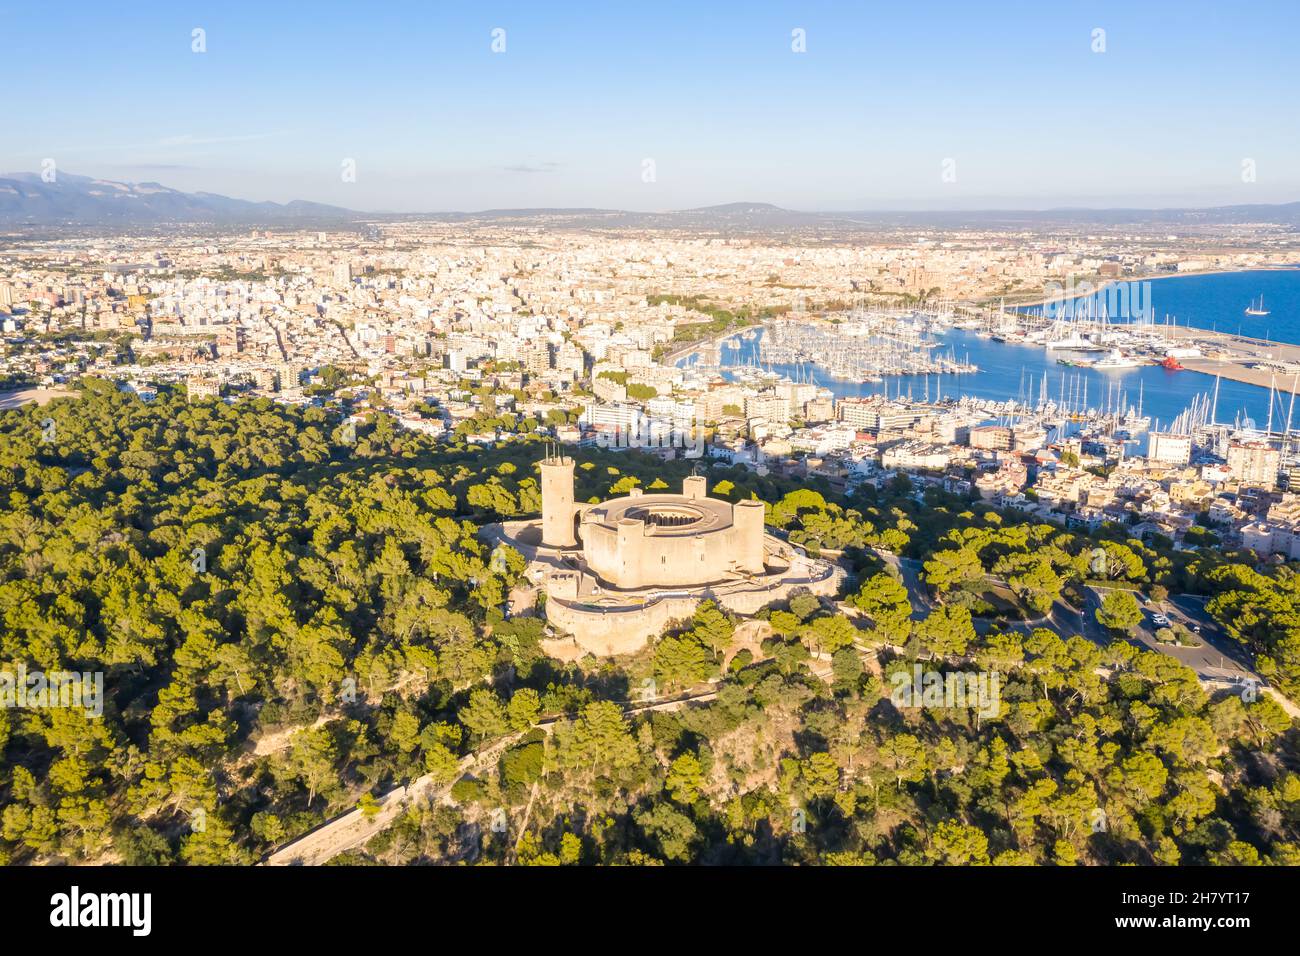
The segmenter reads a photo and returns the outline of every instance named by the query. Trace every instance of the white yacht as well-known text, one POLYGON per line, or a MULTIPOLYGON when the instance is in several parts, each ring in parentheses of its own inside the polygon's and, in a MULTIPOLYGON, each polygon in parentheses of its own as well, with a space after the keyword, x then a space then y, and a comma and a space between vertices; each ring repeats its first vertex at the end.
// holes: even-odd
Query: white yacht
POLYGON ((1098 370, 1109 370, 1135 368, 1146 364, 1143 360, 1123 353, 1119 349, 1114 349, 1105 356, 1092 363, 1092 368, 1098 370))

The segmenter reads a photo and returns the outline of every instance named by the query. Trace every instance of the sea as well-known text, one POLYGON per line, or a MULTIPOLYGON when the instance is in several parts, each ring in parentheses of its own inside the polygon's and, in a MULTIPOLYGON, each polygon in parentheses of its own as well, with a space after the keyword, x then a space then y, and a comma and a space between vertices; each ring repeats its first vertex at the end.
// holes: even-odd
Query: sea
MULTIPOLYGON (((1044 390, 1049 398, 1060 399, 1061 394, 1082 396, 1086 381, 1088 407, 1141 407, 1158 424, 1169 424, 1202 393, 1214 398, 1215 377, 1188 370, 1168 370, 1158 365, 1105 371, 1060 366, 1056 359, 1067 353, 1050 352, 1041 346, 995 342, 972 331, 953 329, 934 336, 942 343, 936 350, 976 364, 980 371, 957 375, 919 375, 888 377, 880 383, 835 379, 819 366, 773 364, 772 370, 798 380, 811 380, 830 389, 836 398, 882 394, 934 399, 967 396, 996 400, 1021 399, 1035 404, 1044 390)), ((1130 301, 1148 303, 1156 320, 1300 345, 1300 272, 1299 268, 1180 276, 1150 280, 1130 301), (1262 295, 1269 317, 1245 317, 1244 310, 1262 295)), ((1223 379, 1219 381, 1216 421, 1264 428, 1269 414, 1269 389, 1223 379)), ((734 378, 728 367, 758 364, 762 331, 749 341, 732 337, 722 352, 723 375, 734 378)), ((1289 411, 1290 393, 1277 393, 1272 411, 1275 429, 1284 425, 1289 411)), ((693 364, 698 358, 692 354, 679 364, 693 364)), ((1300 428, 1300 407, 1292 424, 1300 428)))

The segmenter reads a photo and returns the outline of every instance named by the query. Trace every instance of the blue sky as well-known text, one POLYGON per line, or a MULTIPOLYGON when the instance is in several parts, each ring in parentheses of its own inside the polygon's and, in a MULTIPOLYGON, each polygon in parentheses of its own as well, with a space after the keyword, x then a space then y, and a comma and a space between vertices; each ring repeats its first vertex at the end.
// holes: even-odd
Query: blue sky
POLYGON ((73 1, 57 6, 0 3, 8 43, 0 171, 35 170, 49 157, 64 171, 277 201, 301 197, 360 209, 425 211, 523 206, 600 206, 650 210, 747 200, 805 209, 957 208, 1211 204, 1300 200, 1300 68, 1293 46, 1300 33, 1300 4, 1293 2, 959 2, 533 3, 134 3, 121 6, 73 1), (206 30, 207 53, 190 51, 195 27, 206 30), (806 53, 792 53, 791 32, 806 30, 806 53), (505 29, 505 53, 492 53, 492 29, 505 29), (356 161, 356 182, 342 181, 343 159, 356 161), (1255 161, 1256 182, 1242 182, 1242 160, 1255 161), (1092 52, 1096 28, 1105 29, 1105 53, 1092 52), (944 159, 954 160, 955 182, 942 180, 944 159), (642 180, 646 159, 654 160, 654 182, 642 180))

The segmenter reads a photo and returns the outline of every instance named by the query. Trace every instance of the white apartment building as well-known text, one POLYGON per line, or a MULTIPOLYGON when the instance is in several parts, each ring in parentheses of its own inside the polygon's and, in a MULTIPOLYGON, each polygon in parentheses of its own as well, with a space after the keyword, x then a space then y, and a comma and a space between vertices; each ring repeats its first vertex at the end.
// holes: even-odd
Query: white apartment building
POLYGON ((761 394, 746 397, 744 405, 745 416, 749 419, 763 419, 767 421, 785 423, 789 421, 790 415, 790 405, 789 400, 772 394, 761 394))
POLYGON ((881 453, 881 468, 897 470, 927 470, 938 471, 946 468, 953 458, 953 449, 948 446, 931 444, 918 441, 907 441, 894 446, 881 453))
POLYGON ((1182 466, 1190 462, 1192 447, 1192 439, 1190 435, 1183 435, 1164 432, 1152 432, 1150 436, 1148 456, 1148 460, 1182 466))

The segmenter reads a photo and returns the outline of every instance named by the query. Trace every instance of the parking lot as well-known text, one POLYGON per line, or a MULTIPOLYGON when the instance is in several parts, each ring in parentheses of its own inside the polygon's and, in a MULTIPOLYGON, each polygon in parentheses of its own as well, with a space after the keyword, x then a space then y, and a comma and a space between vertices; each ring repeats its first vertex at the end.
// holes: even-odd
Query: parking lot
MULTIPOLYGON (((1178 660, 1195 670, 1200 678, 1210 680, 1241 680, 1251 676, 1254 668, 1245 650, 1223 631, 1204 610, 1204 599, 1189 595, 1176 595, 1158 604, 1133 591, 1143 611, 1142 621, 1128 637, 1139 646, 1165 654, 1178 660), (1196 647, 1159 642, 1155 634, 1163 627, 1155 622, 1158 616, 1166 617, 1171 625, 1184 627, 1201 645, 1196 647)), ((1088 587, 1088 601, 1083 616, 1086 636, 1101 643, 1109 642, 1110 634, 1096 622, 1095 612, 1109 588, 1088 587)))

